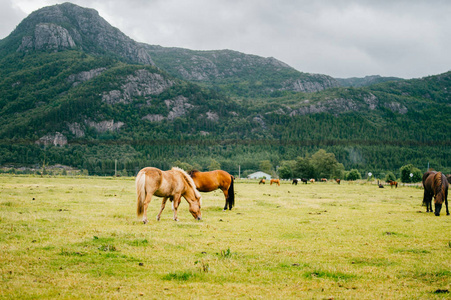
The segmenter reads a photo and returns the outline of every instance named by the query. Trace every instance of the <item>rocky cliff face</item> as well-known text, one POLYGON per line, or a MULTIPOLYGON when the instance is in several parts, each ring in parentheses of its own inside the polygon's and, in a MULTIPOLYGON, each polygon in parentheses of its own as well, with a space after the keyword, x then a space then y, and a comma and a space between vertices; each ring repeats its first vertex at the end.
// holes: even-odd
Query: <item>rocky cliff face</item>
POLYGON ((90 9, 80 7, 70 3, 64 3, 64 4, 45 7, 34 12, 21 22, 11 36, 22 35, 21 42, 16 51, 43 50, 58 51, 73 48, 78 48, 84 50, 88 53, 99 54, 109 53, 130 62, 154 65, 150 56, 141 45, 131 39, 100 17, 97 11, 90 9))
POLYGON ((175 82, 165 78, 160 73, 152 73, 147 70, 143 69, 137 71, 133 74, 128 76, 124 79, 120 89, 107 92, 104 93, 101 100, 109 104, 124 103, 130 103, 133 99, 135 97, 141 96, 150 99, 150 95, 158 95, 175 84, 175 82))
POLYGON ((306 93, 316 92, 330 88, 338 87, 337 81, 331 77, 326 75, 316 74, 310 74, 307 78, 298 79, 294 78, 285 82, 284 83, 284 88, 281 90, 286 90, 298 92, 308 92, 306 93))
POLYGON ((227 85, 231 82, 245 81, 252 82, 261 86, 260 90, 270 92, 277 91, 314 92, 339 86, 339 83, 332 77, 326 75, 302 73, 294 69, 288 65, 272 57, 266 58, 254 55, 246 54, 230 50, 196 51, 179 48, 167 48, 159 46, 143 45, 154 59, 156 65, 173 75, 184 80, 227 85))

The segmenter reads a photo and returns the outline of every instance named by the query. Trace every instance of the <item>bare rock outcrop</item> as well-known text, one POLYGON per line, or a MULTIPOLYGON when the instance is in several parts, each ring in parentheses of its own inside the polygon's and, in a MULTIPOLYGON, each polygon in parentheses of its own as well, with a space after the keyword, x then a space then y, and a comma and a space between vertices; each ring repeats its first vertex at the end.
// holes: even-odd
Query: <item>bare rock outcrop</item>
POLYGON ((48 134, 42 137, 38 140, 37 139, 36 144, 46 145, 46 146, 50 145, 59 146, 63 146, 67 145, 67 138, 63 134, 59 132, 56 132, 52 134, 48 134))
POLYGON ((134 97, 142 96, 147 97, 153 95, 158 95, 175 84, 175 82, 166 78, 160 74, 156 73, 152 73, 145 69, 137 70, 133 75, 127 76, 119 90, 113 90, 103 94, 102 99, 105 102, 109 104, 124 103, 128 103, 132 102, 134 97))

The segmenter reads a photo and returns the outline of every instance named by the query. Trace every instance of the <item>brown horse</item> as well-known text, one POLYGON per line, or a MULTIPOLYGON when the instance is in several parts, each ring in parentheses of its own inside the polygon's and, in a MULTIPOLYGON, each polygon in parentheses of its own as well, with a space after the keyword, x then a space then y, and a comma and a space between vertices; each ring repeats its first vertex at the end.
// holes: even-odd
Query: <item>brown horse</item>
POLYGON ((136 178, 137 200, 137 212, 138 218, 143 216, 142 220, 144 224, 148 223, 147 214, 147 208, 153 195, 163 198, 160 212, 157 216, 157 220, 160 220, 161 214, 165 207, 167 199, 173 202, 174 220, 178 222, 177 211, 178 207, 181 201, 182 196, 186 199, 189 204, 189 210, 195 219, 201 220, 201 195, 196 189, 196 187, 192 179, 184 170, 177 168, 173 168, 167 171, 163 171, 156 168, 149 167, 141 169, 136 178))
POLYGON ((265 179, 261 179, 259 182, 259 184, 265 184, 266 180, 265 179))
POLYGON ((397 189, 398 185, 398 182, 391 180, 386 181, 390 184, 390 185, 392 189, 394 185, 397 189))
POLYGON ((336 184, 340 184, 341 180, 342 179, 336 179, 334 180, 338 183, 336 184))
POLYGON ((270 185, 272 185, 274 183, 278 185, 279 187, 280 185, 280 180, 278 179, 271 179, 270 181, 270 185))
POLYGON ((448 204, 447 195, 448 197, 448 190, 449 184, 445 175, 440 172, 432 171, 424 173, 422 183, 423 181, 424 192, 423 203, 427 208, 427 212, 432 212, 432 199, 434 196, 435 210, 435 215, 439 217, 443 202, 445 202, 446 208, 446 214, 449 215, 448 204))
POLYGON ((234 189, 234 177, 227 172, 222 170, 218 170, 206 172, 201 172, 197 170, 192 170, 188 173, 192 177, 197 188, 201 192, 210 192, 219 189, 221 189, 224 194, 225 198, 225 205, 224 210, 231 210, 234 205, 235 200, 234 189))

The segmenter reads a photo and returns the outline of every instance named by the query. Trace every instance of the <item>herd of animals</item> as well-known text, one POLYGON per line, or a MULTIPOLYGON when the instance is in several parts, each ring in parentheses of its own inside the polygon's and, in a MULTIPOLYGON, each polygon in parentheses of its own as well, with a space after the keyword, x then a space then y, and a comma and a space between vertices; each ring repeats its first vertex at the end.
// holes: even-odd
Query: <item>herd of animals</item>
MULTIPOLYGON (((136 178, 137 202, 137 212, 138 218, 142 218, 144 224, 148 223, 147 214, 147 208, 153 196, 161 197, 162 201, 161 208, 157 216, 157 220, 160 220, 161 214, 164 209, 168 199, 172 202, 173 212, 174 214, 173 219, 178 222, 177 209, 181 201, 181 197, 185 198, 189 205, 189 210, 195 219, 201 220, 201 208, 202 204, 200 192, 210 192, 219 189, 224 193, 225 199, 225 203, 224 210, 231 210, 235 203, 234 182, 234 177, 227 172, 222 170, 218 170, 206 172, 195 170, 187 172, 182 169, 174 167, 170 170, 166 171, 151 167, 147 167, 140 170, 136 178)), ((451 181, 451 175, 446 176, 441 172, 429 171, 423 174, 422 182, 424 189, 423 202, 428 212, 434 212, 436 216, 439 216, 444 202, 446 209, 446 214, 450 216, 447 199, 449 184, 451 181), (434 199, 435 210, 432 209, 432 199, 434 199)), ((307 184, 308 181, 315 182, 314 178, 309 180, 303 178, 299 179, 294 179, 292 183, 296 185, 299 181, 307 184)), ((270 179, 270 185, 275 184, 280 185, 280 179, 270 179)), ((391 187, 399 185, 396 181, 388 181, 391 187)), ((265 184, 266 180, 262 179, 258 184, 265 184)), ((334 179, 340 185, 340 179, 334 179)), ((321 181, 325 182, 328 179, 322 178, 321 181)))

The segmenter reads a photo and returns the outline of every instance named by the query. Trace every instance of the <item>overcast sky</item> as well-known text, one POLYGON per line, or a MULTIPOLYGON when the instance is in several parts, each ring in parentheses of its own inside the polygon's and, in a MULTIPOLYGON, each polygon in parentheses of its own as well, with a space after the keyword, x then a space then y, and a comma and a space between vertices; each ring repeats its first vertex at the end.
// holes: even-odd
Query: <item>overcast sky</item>
MULTIPOLYGON (((73 4, 96 9, 103 18, 136 41, 167 47, 179 47, 197 50, 210 50, 229 49, 265 57, 274 57, 303 72, 326 74, 337 78, 358 77, 370 75, 395 76, 405 78, 416 78, 443 73, 451 70, 451 1, 445 0, 169 0, 71 0, 73 4)), ((0 39, 5 37, 31 12, 45 6, 66 2, 54 0, 0 0, 0 39)))

